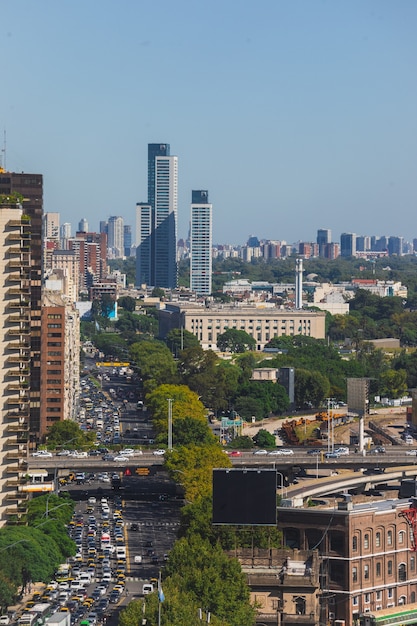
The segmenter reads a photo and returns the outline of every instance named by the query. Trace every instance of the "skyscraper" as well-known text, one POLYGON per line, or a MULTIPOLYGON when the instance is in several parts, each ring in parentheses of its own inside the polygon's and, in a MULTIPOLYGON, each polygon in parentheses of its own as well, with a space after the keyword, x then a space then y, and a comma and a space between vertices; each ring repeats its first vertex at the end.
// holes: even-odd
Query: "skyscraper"
POLYGON ((31 264, 28 276, 29 280, 27 287, 27 298, 30 302, 30 428, 32 439, 36 440, 39 436, 40 428, 40 353, 41 331, 40 327, 41 309, 42 252, 43 181, 43 177, 39 174, 19 173, 10 172, 0 169, 0 194, 8 195, 14 193, 19 193, 24 197, 23 206, 24 213, 28 216, 30 224, 30 248, 31 264))
POLYGON ((113 256, 116 258, 122 257, 124 254, 124 221, 122 217, 116 216, 111 216, 108 220, 108 247, 112 252, 113 256))
POLYGON ((146 283, 153 286, 171 289, 177 287, 177 256, 176 252, 177 232, 178 176, 178 158, 170 155, 170 144, 148 144, 148 204, 137 203, 137 212, 136 242, 137 248, 137 284, 146 283))
POLYGON ((191 217, 190 246, 190 289, 200 295, 210 295, 212 290, 212 206, 208 200, 208 190, 192 190, 191 217))
POLYGON ((326 256, 327 245, 331 243, 331 229, 318 229, 317 233, 317 237, 316 241, 319 246, 319 253, 320 257, 326 256))
POLYGON ((340 253, 342 257, 356 256, 356 234, 352 233, 342 233, 340 239, 340 253))

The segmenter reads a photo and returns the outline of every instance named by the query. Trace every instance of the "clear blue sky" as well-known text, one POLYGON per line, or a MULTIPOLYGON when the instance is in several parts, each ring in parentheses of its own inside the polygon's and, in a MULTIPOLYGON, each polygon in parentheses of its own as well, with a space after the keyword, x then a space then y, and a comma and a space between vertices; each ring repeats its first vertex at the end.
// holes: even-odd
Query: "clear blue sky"
POLYGON ((111 215, 121 215, 134 226, 135 202, 147 200, 147 143, 170 142, 171 153, 179 156, 179 236, 187 235, 191 189, 208 189, 214 212, 213 242, 244 243, 249 235, 292 242, 315 240, 317 228, 331 228, 336 241, 341 232, 417 237, 416 149, 417 145, 417 2, 413 0, 210 0, 118 0, 15 0, 2 3, 0 17, 0 130, 7 133, 6 167, 10 170, 44 174, 45 211, 56 211, 75 228, 81 216, 88 218, 91 230, 111 215))

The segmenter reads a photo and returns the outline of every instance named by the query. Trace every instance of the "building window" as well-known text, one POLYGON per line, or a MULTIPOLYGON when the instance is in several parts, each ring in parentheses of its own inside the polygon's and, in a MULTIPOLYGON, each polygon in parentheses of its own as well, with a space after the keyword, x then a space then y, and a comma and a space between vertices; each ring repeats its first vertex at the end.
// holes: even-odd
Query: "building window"
POLYGON ((410 571, 414 572, 415 570, 415 558, 416 557, 412 556, 410 558, 410 571))
POLYGON ((353 606, 358 606, 359 604, 359 596, 354 596, 353 599, 353 606))
POLYGON ((406 596, 401 596, 398 600, 398 605, 405 605, 406 603, 406 596))
POLYGON ((369 565, 364 565, 364 579, 367 580, 369 579, 369 565))
POLYGON ((295 605, 296 614, 299 615, 305 615, 306 613, 306 601, 305 597, 300 596, 292 598, 295 605))
POLYGON ((414 591, 412 591, 410 595, 410 601, 411 603, 415 603, 416 599, 416 595, 414 591))
POLYGON ((353 536, 352 541, 352 549, 353 551, 357 551, 357 547, 358 543, 357 540, 357 536, 353 536))
POLYGON ((394 594, 394 592, 393 588, 388 588, 387 591, 387 595, 388 599, 392 599, 394 594))
POLYGON ((389 530, 387 533, 387 545, 390 546, 392 545, 393 539, 393 535, 392 530, 389 530))
POLYGON ((375 537, 375 545, 378 549, 381 545, 381 532, 377 531, 375 537))
POLYGON ((404 544, 405 538, 405 532, 404 530, 400 530, 398 534, 398 540, 399 544, 404 544))
POLYGON ((407 576, 406 565, 405 563, 401 563, 398 568, 398 578, 400 582, 403 582, 407 580, 407 576))
POLYGON ((381 601, 382 599, 382 592, 380 591, 376 591, 376 601, 381 601))
POLYGON ((365 593, 364 600, 365 603, 369 603, 370 601, 370 593, 365 593))
POLYGON ((358 578, 357 567, 353 567, 352 570, 352 580, 354 583, 357 582, 358 578))
POLYGON ((364 549, 369 549, 369 535, 367 532, 364 536, 364 549))
POLYGON ((379 562, 376 562, 376 577, 381 577, 381 562, 377 561, 379 562))
POLYGON ((392 575, 393 567, 392 568, 393 563, 392 560, 389 560, 387 564, 387 573, 388 575, 392 575))

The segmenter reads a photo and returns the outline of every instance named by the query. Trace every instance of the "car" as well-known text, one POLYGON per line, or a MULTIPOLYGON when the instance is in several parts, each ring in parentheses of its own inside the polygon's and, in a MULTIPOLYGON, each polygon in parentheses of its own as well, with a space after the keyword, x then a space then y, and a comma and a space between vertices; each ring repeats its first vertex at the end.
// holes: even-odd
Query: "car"
POLYGON ((416 456, 417 454, 417 449, 409 449, 411 450, 406 450, 405 454, 411 456, 416 456))
POLYGON ((285 448, 280 448, 279 450, 281 455, 285 455, 287 456, 295 454, 293 453, 295 452, 291 449, 285 448))
POLYGON ((241 456, 241 452, 238 450, 231 450, 233 451, 228 451, 227 454, 231 457, 239 457, 241 456))
POLYGON ((48 458, 53 457, 53 454, 50 452, 45 450, 42 450, 32 453, 32 456, 35 457, 44 457, 48 458))
POLYGON ((161 456, 165 455, 165 449, 158 449, 153 451, 153 455, 157 456, 161 456))
POLYGON ((378 446, 371 450, 371 454, 383 454, 386 452, 385 447, 381 446, 378 446))
POLYGON ((266 455, 268 454, 267 450, 263 449, 258 449, 260 450, 256 450, 252 453, 255 455, 266 455))
POLYGON ((282 451, 279 449, 275 450, 272 450, 268 452, 268 455, 273 456, 275 456, 282 455, 282 451))
POLYGON ((334 451, 332 452, 326 452, 324 455, 325 458, 328 459, 332 458, 333 459, 340 458, 340 454, 338 452, 334 451))
POLYGON ((117 455, 112 458, 113 461, 118 462, 124 462, 126 463, 129 459, 129 457, 124 455, 117 455))
POLYGON ((112 591, 110 594, 109 599, 110 603, 115 604, 116 604, 119 602, 121 595, 118 591, 112 591))
POLYGON ((309 449, 307 452, 308 455, 320 455, 322 451, 321 449, 315 448, 313 449, 309 449))
POLYGON ((341 456, 345 456, 349 455, 349 448, 341 446, 335 449, 334 452, 338 453, 341 456))

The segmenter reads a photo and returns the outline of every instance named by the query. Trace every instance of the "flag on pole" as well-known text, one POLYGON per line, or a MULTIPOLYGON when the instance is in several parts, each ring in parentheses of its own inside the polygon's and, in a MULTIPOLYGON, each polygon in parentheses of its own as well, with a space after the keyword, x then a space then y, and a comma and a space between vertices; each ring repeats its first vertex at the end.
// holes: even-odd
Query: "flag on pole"
POLYGON ((165 597, 163 592, 161 584, 159 582, 158 589, 158 598, 161 603, 165 601, 165 597))

